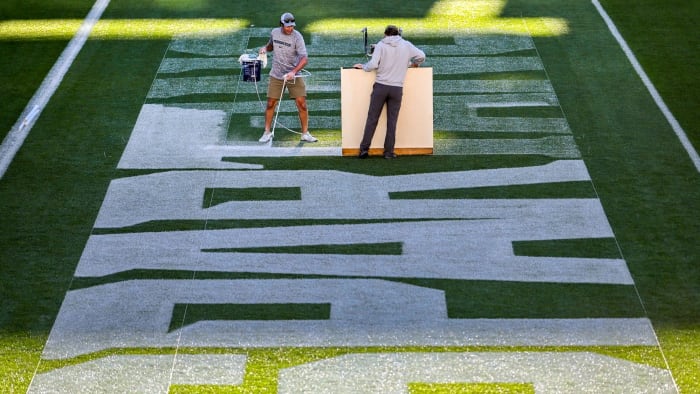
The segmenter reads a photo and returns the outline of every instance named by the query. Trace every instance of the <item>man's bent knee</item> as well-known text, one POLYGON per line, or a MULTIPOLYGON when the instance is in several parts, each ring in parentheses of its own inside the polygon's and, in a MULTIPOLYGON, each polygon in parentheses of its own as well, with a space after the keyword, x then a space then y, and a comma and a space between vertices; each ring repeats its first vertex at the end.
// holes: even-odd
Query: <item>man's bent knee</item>
POLYGON ((295 98, 296 105, 299 111, 307 111, 307 104, 305 98, 306 97, 295 98))

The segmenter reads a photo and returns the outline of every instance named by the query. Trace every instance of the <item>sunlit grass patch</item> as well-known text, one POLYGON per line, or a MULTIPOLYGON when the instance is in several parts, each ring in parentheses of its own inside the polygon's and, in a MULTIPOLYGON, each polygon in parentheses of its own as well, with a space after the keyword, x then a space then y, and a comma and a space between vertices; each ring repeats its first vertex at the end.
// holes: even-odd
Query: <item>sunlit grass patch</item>
POLYGON ((380 34, 388 23, 397 25, 412 35, 449 35, 472 34, 509 34, 533 36, 556 36, 565 34, 569 32, 568 24, 565 20, 556 18, 503 18, 499 16, 506 4, 506 0, 481 0, 471 1, 444 0, 436 2, 425 19, 396 18, 389 20, 384 18, 348 19, 326 19, 312 23, 305 29, 316 34, 331 31, 335 34, 343 34, 356 35, 359 30, 365 27, 380 34))
POLYGON ((40 357, 41 351, 46 340, 46 336, 42 335, 33 335, 29 332, 23 333, 14 333, 3 331, 0 334, 0 392, 5 393, 23 393, 29 385, 31 378, 25 373, 34 369, 40 357))
POLYGON ((182 35, 197 37, 219 36, 232 33, 242 29, 250 23, 246 20, 234 19, 125 19, 123 20, 102 20, 96 25, 92 37, 103 39, 112 39, 116 38, 123 39, 166 38, 182 35))
POLYGON ((442 393, 447 394, 468 394, 472 393, 489 394, 503 394, 516 393, 520 394, 531 393, 535 393, 534 385, 527 383, 410 383, 408 388, 410 394, 438 394, 442 393))
POLYGON ((461 14, 448 16, 430 17, 421 20, 413 19, 327 19, 309 24, 306 31, 321 34, 330 31, 335 35, 341 35, 356 36, 358 31, 366 27, 380 36, 388 23, 396 24, 413 36, 429 36, 479 34, 502 34, 525 35, 538 37, 563 35, 569 32, 568 24, 563 20, 551 18, 531 18, 527 19, 511 18, 483 18, 469 19, 461 14))
POLYGON ((695 390, 700 387, 700 329, 698 324, 682 327, 676 327, 666 326, 657 328, 657 333, 661 347, 669 363, 669 367, 673 370, 674 378, 681 388, 688 388, 688 392, 696 392, 695 390))
POLYGON ((63 40, 72 38, 78 30, 83 21, 79 19, 57 19, 55 20, 14 20, 0 21, 0 40, 45 40, 50 39, 63 40))
MULTIPOLYGON (((159 39, 170 39, 176 36, 185 35, 196 37, 204 37, 215 36, 233 33, 248 25, 249 21, 238 19, 104 19, 97 22, 91 33, 91 39, 130 39, 134 40, 159 39)), ((38 19, 36 20, 10 20, 0 22, 0 40, 63 40, 73 38, 84 20, 76 19, 38 19)))

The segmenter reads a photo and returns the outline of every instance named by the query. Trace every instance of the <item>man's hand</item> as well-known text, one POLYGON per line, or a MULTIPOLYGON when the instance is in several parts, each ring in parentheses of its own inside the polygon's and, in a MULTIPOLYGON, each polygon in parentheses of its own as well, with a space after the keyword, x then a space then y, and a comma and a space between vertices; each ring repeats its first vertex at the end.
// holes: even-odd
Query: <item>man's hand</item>
POLYGON ((356 69, 363 69, 363 64, 357 63, 359 64, 355 64, 353 67, 356 69))
POLYGON ((293 80, 295 78, 296 74, 292 71, 284 75, 284 80, 293 80))
POLYGON ((261 47, 259 50, 259 54, 266 54, 267 50, 266 47, 261 47))

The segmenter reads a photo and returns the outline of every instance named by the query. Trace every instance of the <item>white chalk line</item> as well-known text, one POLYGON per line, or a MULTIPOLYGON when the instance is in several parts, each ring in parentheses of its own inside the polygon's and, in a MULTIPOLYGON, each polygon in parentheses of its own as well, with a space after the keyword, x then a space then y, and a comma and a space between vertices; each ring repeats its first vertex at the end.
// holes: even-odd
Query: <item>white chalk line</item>
POLYGON ((109 3, 109 0, 97 0, 74 36, 59 57, 27 105, 17 121, 5 138, 0 146, 0 179, 2 178, 43 110, 57 89, 75 59, 87 40, 94 26, 98 21, 109 3))
POLYGON ((700 157, 681 126, 669 109, 631 50, 611 19, 598 0, 592 0, 592 2, 605 22, 608 28, 619 44, 635 70, 650 93, 657 105, 668 121, 699 173, 700 171, 700 157))

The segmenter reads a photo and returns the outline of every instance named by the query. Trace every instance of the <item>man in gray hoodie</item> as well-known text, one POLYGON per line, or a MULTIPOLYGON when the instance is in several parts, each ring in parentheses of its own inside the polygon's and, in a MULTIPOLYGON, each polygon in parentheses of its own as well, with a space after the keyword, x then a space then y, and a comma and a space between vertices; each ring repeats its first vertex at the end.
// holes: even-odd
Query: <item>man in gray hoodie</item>
POLYGON ((417 67, 425 61, 425 53, 400 36, 398 27, 389 24, 385 30, 383 39, 376 45, 370 61, 365 64, 355 64, 353 68, 362 69, 367 72, 377 70, 376 77, 371 96, 363 137, 360 146, 359 158, 366 158, 369 153, 369 148, 382 110, 385 102, 387 106, 387 127, 384 145, 384 157, 388 159, 395 158, 394 148, 395 142, 396 126, 401 105, 403 90, 403 85, 408 67, 417 67))

